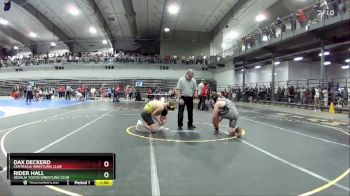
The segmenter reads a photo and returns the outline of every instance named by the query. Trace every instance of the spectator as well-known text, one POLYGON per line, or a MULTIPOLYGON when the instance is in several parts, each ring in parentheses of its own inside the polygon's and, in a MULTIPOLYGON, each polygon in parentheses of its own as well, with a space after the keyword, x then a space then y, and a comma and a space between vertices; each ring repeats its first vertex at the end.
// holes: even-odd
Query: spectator
POLYGON ((256 33, 256 38, 258 42, 259 46, 262 42, 262 39, 263 33, 261 29, 259 28, 258 28, 255 33, 256 33))
POLYGON ((297 26, 296 21, 296 15, 293 13, 292 13, 289 18, 291 26, 291 30, 293 31, 296 30, 296 24, 297 26))
POLYGON ((114 101, 119 102, 120 102, 119 99, 119 97, 121 89, 120 85, 116 85, 114 91, 114 101))
POLYGON ((269 33, 268 31, 270 38, 270 39, 275 38, 276 38, 276 34, 275 23, 272 23, 269 28, 269 33))
POLYGON ((314 101, 314 111, 317 111, 315 110, 320 109, 320 89, 318 88, 313 89, 315 90, 314 101))
POLYGON ((301 28, 305 30, 306 25, 307 23, 307 19, 305 15, 305 14, 302 9, 298 9, 297 14, 296 12, 297 19, 299 23, 301 28))
POLYGON ((93 99, 95 99, 96 94, 96 90, 94 86, 90 89, 91 96, 92 94, 93 99))
POLYGON ((201 100, 202 94, 202 88, 204 85, 204 80, 200 80, 202 81, 198 84, 198 98, 199 96, 198 110, 200 109, 202 102, 202 98, 201 100))
POLYGON ((325 14, 329 8, 328 5, 327 1, 325 0, 318 0, 315 5, 315 8, 318 13, 317 16, 317 22, 322 21, 324 18, 325 20, 325 14))
POLYGON ((277 26, 278 24, 281 30, 281 37, 282 35, 282 34, 286 32, 286 25, 283 19, 279 17, 277 19, 277 26))
POLYGON ((204 110, 208 110, 208 108, 206 104, 206 99, 208 95, 209 90, 209 86, 207 82, 206 81, 203 85, 201 92, 201 97, 200 97, 202 105, 201 109, 202 111, 204 110))

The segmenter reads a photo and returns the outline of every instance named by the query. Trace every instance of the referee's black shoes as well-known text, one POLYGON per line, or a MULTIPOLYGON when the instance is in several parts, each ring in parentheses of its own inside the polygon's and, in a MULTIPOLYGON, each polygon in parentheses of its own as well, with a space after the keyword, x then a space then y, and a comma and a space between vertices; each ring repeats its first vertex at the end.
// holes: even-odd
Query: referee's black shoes
POLYGON ((190 126, 188 126, 188 130, 192 130, 196 128, 196 126, 192 125, 190 126))

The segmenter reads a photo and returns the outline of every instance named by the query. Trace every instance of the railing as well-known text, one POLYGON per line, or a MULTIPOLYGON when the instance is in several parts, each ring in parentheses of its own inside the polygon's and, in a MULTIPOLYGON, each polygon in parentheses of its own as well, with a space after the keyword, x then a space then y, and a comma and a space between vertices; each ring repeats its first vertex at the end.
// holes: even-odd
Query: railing
POLYGON ((75 57, 71 58, 67 57, 45 58, 38 58, 7 60, 2 60, 2 63, 0 63, 0 70, 2 66, 3 68, 9 67, 17 67, 35 65, 42 65, 53 64, 60 65, 76 63, 85 64, 103 64, 103 65, 127 63, 134 64, 176 64, 199 65, 208 65, 210 60, 203 57, 190 59, 169 59, 158 57, 145 56, 143 57, 75 57))
POLYGON ((350 14, 350 10, 348 9, 350 2, 350 0, 344 0, 343 5, 338 4, 337 1, 335 1, 328 3, 328 10, 325 6, 317 8, 315 6, 304 9, 305 10, 304 14, 307 20, 303 21, 299 20, 298 12, 292 14, 288 16, 283 17, 280 21, 275 22, 261 29, 260 28, 255 31, 248 34, 242 37, 234 43, 232 43, 232 47, 226 49, 216 55, 224 58, 242 54, 247 51, 250 51, 263 46, 263 45, 267 45, 290 36, 285 36, 288 34, 293 34, 305 32, 312 28, 314 25, 322 23, 323 26, 327 25, 326 21, 330 19, 340 15, 342 19, 350 14))

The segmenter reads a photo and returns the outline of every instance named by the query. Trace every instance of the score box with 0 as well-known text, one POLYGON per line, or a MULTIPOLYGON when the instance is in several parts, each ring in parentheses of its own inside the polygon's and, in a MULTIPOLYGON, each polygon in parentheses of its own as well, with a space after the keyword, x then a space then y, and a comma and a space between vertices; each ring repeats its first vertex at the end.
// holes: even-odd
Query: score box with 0
POLYGON ((91 181, 101 185, 107 186, 111 185, 116 177, 115 164, 115 153, 10 153, 7 158, 8 168, 7 176, 9 180, 26 180, 30 181, 51 180, 63 180, 65 179, 71 181, 91 181), (65 178, 61 178, 63 175, 65 178))

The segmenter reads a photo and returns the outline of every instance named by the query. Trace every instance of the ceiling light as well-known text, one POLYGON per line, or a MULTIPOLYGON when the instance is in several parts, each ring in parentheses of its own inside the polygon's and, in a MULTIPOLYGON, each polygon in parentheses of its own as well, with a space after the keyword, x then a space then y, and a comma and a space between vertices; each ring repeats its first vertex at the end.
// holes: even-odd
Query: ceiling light
POLYGON ((274 75, 276 76, 277 74, 275 71, 274 75))
POLYGON ((55 45, 56 47, 56 43, 55 42, 51 42, 50 45, 54 47, 55 45))
POLYGON ((179 7, 177 5, 173 4, 168 7, 168 12, 171 14, 177 14, 179 10, 179 7))
MULTIPOLYGON (((323 53, 324 56, 328 56, 330 53, 331 52, 327 51, 323 53)), ((322 56, 321 52, 320 54, 319 52, 319 56, 322 56)))
POLYGON ((8 21, 4 19, 0 18, 0 24, 4 25, 8 25, 8 21))
POLYGON ((350 63, 350 59, 346 59, 345 61, 346 63, 350 63))
POLYGON ((241 69, 241 72, 244 72, 244 69, 241 69))
POLYGON ((258 15, 257 15, 255 19, 257 21, 255 22, 260 22, 266 20, 266 16, 264 14, 260 14, 258 15))
POLYGON ((294 61, 299 61, 303 60, 303 57, 296 57, 295 56, 294 61))
POLYGON ((281 62, 278 61, 274 62, 274 65, 279 65, 280 63, 281 62))
POLYGON ((170 29, 166 27, 165 29, 164 27, 164 32, 169 32, 170 30, 170 29))
POLYGON ((37 37, 37 34, 33 32, 30 32, 29 35, 31 37, 37 37))
POLYGON ((69 13, 74 16, 76 16, 80 14, 79 8, 78 10, 75 6, 70 6, 68 9, 68 13, 69 13))
POLYGON ((255 69, 260 69, 261 67, 262 66, 259 65, 255 66, 255 69))
POLYGON ((97 32, 96 28, 92 27, 90 27, 89 30, 90 33, 95 34, 97 32))
POLYGON ((19 49, 18 46, 14 46, 14 48, 13 46, 14 50, 18 50, 19 49))
POLYGON ((103 40, 102 42, 105 46, 107 44, 107 40, 103 40))
POLYGON ((324 65, 330 65, 332 63, 330 61, 326 61, 325 63, 324 61, 324 65))
POLYGON ((340 67, 342 68, 340 69, 349 69, 350 67, 349 65, 345 65, 340 67))

